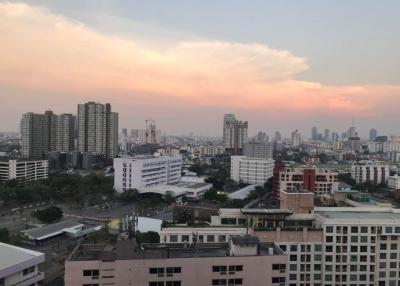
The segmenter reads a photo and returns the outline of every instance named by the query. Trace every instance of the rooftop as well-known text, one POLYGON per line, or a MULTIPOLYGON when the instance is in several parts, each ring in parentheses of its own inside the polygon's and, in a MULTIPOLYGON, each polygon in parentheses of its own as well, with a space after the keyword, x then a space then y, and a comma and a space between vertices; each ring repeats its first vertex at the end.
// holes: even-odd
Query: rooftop
POLYGON ((0 271, 4 271, 8 268, 16 265, 22 263, 27 262, 32 259, 36 259, 39 258, 42 263, 44 260, 44 254, 42 253, 26 249, 3 243, 0 243, 0 271))
POLYGON ((340 210, 338 211, 315 211, 316 214, 324 218, 329 219, 350 220, 354 219, 363 220, 386 220, 395 223, 400 224, 400 213, 398 213, 387 211, 383 211, 381 212, 376 210, 366 211, 344 211, 340 210))
POLYGON ((83 226, 85 225, 73 220, 65 220, 60 222, 46 225, 44 226, 34 228, 23 231, 24 234, 28 236, 32 239, 36 239, 37 240, 42 239, 62 233, 64 230, 83 226))
POLYGON ((261 214, 265 215, 272 214, 283 214, 290 215, 294 213, 291 210, 287 209, 263 209, 249 208, 247 209, 240 209, 241 213, 246 214, 261 214))
MULTIPOLYGON (((211 243, 183 244, 179 243, 175 244, 167 244, 163 243, 157 244, 143 244, 139 246, 134 240, 119 240, 115 246, 105 245, 80 245, 70 255, 67 260, 77 261, 100 260, 124 260, 147 259, 163 259, 190 258, 213 257, 224 257, 229 256, 229 243, 211 243)), ((271 242, 266 242, 260 243, 258 238, 252 238, 240 237, 237 244, 246 242, 259 245, 259 251, 257 256, 264 256, 271 255, 268 250, 272 248, 273 250, 273 255, 284 255, 283 251, 271 242)))

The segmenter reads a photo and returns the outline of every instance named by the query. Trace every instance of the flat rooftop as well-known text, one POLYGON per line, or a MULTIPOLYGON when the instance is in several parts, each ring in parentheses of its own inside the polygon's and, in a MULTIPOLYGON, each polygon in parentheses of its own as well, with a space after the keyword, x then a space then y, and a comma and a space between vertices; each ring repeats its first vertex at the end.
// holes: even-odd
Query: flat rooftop
MULTIPOLYGON (((163 244, 143 244, 140 246, 136 244, 134 240, 120 240, 115 246, 105 245, 81 245, 75 249, 67 260, 74 261, 107 260, 125 260, 148 259, 166 259, 189 258, 216 257, 225 257, 229 256, 229 243, 207 243, 192 245, 194 244, 163 244)), ((273 248, 273 255, 284 255, 283 251, 271 242, 263 242, 259 244, 259 251, 257 256, 265 256, 270 255, 268 249, 273 248)))
POLYGON ((60 222, 56 223, 49 224, 44 226, 34 228, 23 231, 23 233, 33 239, 40 239, 53 236, 58 234, 62 232, 66 229, 72 228, 80 226, 83 226, 83 224, 78 222, 74 220, 65 220, 60 222))
POLYGON ((351 220, 355 219, 364 220, 385 220, 392 221, 396 223, 400 223, 400 213, 387 212, 367 211, 354 211, 356 212, 348 211, 316 211, 315 213, 327 219, 351 220))
POLYGON ((8 268, 31 260, 32 259, 36 259, 42 257, 42 263, 44 260, 44 254, 42 253, 26 249, 3 243, 0 243, 0 271, 6 270, 8 268))

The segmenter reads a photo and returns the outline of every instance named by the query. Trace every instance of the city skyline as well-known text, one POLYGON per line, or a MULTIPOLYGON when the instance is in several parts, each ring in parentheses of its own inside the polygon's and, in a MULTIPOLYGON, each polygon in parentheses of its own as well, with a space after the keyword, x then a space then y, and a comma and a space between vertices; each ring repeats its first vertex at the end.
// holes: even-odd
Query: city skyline
POLYGON ((167 4, 155 1, 152 5, 136 2, 87 1, 85 5, 72 1, 28 1, 24 3, 14 2, 0 2, 0 27, 6 45, 1 45, 0 92, 1 112, 0 131, 17 131, 21 114, 25 112, 43 112, 49 108, 58 114, 76 112, 76 103, 91 101, 112 103, 114 110, 120 114, 120 127, 132 128, 142 126, 145 118, 153 118, 167 134, 195 133, 205 135, 220 135, 222 114, 231 113, 249 122, 249 135, 265 130, 271 136, 276 129, 287 135, 297 129, 308 138, 312 125, 338 132, 346 130, 353 120, 362 137, 368 137, 369 128, 373 127, 383 134, 400 134, 399 128, 394 124, 398 119, 395 102, 400 93, 400 84, 397 78, 399 57, 394 51, 399 47, 399 41, 390 36, 399 20, 394 17, 399 5, 396 1, 386 1, 385 9, 372 1, 363 1, 363 7, 358 0, 343 6, 337 1, 331 7, 305 1, 300 5, 287 0, 279 4, 255 2, 249 6, 240 1, 231 5, 226 0, 214 5, 191 3, 193 7, 172 1, 167 4), (281 20, 274 17, 262 20, 261 13, 272 14, 280 10, 281 20), (200 15, 212 15, 204 18, 212 27, 200 27, 200 15), (229 13, 222 13, 220 23, 213 17, 229 8, 229 13), (275 27, 280 27, 283 33, 278 34, 275 27), (175 17, 179 13, 188 17, 175 17))

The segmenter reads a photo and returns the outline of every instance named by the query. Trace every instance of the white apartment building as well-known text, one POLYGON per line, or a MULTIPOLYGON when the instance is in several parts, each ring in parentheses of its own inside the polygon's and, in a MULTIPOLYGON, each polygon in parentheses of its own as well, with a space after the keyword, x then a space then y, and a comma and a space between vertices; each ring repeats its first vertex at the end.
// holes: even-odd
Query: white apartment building
POLYGON ((400 190, 400 176, 396 174, 397 175, 391 176, 388 177, 388 181, 387 184, 390 189, 395 190, 400 190))
POLYGON ((255 158, 272 159, 273 157, 273 148, 272 143, 268 142, 252 142, 244 144, 243 151, 243 155, 247 157, 255 158))
POLYGON ((17 180, 27 182, 45 179, 48 179, 49 165, 47 160, 8 160, 6 161, 0 161, 0 181, 17 180))
POLYGON ((114 189, 118 192, 122 192, 129 189, 134 189, 141 190, 162 185, 178 183, 181 177, 181 170, 182 160, 181 156, 138 156, 134 157, 114 158, 114 168, 115 172, 114 177, 114 189))
POLYGON ((279 172, 279 191, 283 191, 306 190, 311 192, 318 196, 326 194, 330 194, 336 192, 339 188, 338 173, 326 168, 316 168, 294 167, 286 167, 279 172))
POLYGON ((376 163, 368 163, 364 164, 356 164, 352 165, 351 170, 351 177, 355 180, 357 184, 366 183, 370 183, 378 185, 378 184, 382 184, 386 183, 389 176, 389 166, 376 163))
POLYGON ((274 160, 270 159, 257 158, 253 158, 242 156, 231 156, 231 179, 238 183, 241 182, 251 184, 264 184, 267 180, 273 176, 274 160))
POLYGON ((0 286, 32 286, 41 285, 39 284, 44 278, 44 274, 38 271, 38 265, 45 261, 45 255, 42 253, 10 245, 4 243, 0 243, 0 286))

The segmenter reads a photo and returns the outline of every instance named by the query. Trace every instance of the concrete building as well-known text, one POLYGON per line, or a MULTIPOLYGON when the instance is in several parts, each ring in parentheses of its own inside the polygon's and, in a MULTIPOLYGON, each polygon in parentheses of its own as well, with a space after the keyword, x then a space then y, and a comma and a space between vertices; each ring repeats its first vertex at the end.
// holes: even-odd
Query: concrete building
POLYGON ((351 177, 355 180, 357 184, 367 183, 376 184, 374 185, 382 184, 386 183, 389 176, 389 166, 380 164, 381 163, 377 163, 371 162, 373 163, 365 163, 353 164, 351 168, 351 177))
POLYGON ((255 158, 272 159, 273 151, 272 143, 266 142, 250 142, 245 144, 244 143, 243 152, 243 156, 249 157, 251 158, 255 158))
POLYGON ((4 243, 0 243, 0 285, 5 286, 23 286, 27 285, 32 286, 41 285, 40 283, 44 278, 44 273, 38 271, 38 266, 45 261, 45 255, 42 253, 10 245, 4 243))
POLYGON ((213 227, 191 227, 166 227, 161 229, 160 236, 160 242, 164 243, 223 243, 228 242, 231 237, 236 236, 242 236, 248 234, 248 230, 244 227, 221 227, 217 228, 213 227))
POLYGON ((125 240, 120 241, 114 246, 91 246, 81 245, 77 247, 67 260, 65 264, 65 286, 88 285, 108 285, 123 286, 127 285, 146 286, 217 285, 250 285, 254 286, 283 285, 285 281, 287 256, 272 242, 262 243, 257 238, 248 236, 231 237, 229 243, 197 244, 190 246, 186 244, 143 244, 139 248, 133 241, 125 240))
POLYGON ((131 157, 115 158, 114 161, 114 189, 118 192, 122 192, 129 189, 143 190, 145 188, 149 188, 157 186, 178 183, 181 177, 181 170, 182 160, 181 156, 169 157, 171 156, 137 156, 135 157, 131 157))
POLYGON ((61 114, 57 116, 56 138, 56 145, 55 150, 61 152, 70 152, 75 150, 75 124, 76 117, 71 114, 61 114))
POLYGON ((242 156, 231 156, 231 179, 238 183, 241 182, 249 184, 264 184, 267 180, 273 176, 274 160, 270 159, 257 158, 253 158, 242 156))
POLYGON ((82 104, 78 104, 78 150, 82 152, 87 152, 100 154, 107 159, 112 159, 118 155, 118 113, 111 112, 111 104, 103 104, 92 102, 82 104))
POLYGON ((23 158, 38 159, 44 159, 47 153, 55 151, 66 152, 74 150, 75 128, 75 117, 70 114, 65 114, 57 115, 50 111, 46 111, 45 114, 36 114, 31 112, 23 114, 20 127, 21 129, 21 153, 23 158))
POLYGON ((376 129, 375 128, 371 128, 369 132, 369 139, 370 141, 374 141, 378 135, 378 133, 376 129))
POLYGON ((238 155, 242 154, 243 145, 247 143, 248 139, 248 121, 241 121, 237 120, 233 114, 225 114, 223 124, 223 140, 224 146, 228 153, 235 154, 233 155, 238 155))
POLYGON ((300 146, 301 142, 301 136, 299 131, 298 130, 294 130, 296 131, 292 132, 291 137, 291 145, 295 147, 296 147, 300 146))
POLYGON ((27 182, 48 179, 49 171, 49 165, 47 160, 11 160, 1 161, 0 159, 0 181, 19 180, 17 181, 27 182))
POLYGON ((338 177, 338 173, 328 169, 318 168, 290 167, 283 167, 275 174, 279 174, 279 178, 275 181, 277 185, 276 188, 280 191, 293 191, 298 190, 302 191, 305 190, 309 191, 313 193, 317 196, 333 193, 338 190, 339 186, 338 177))
POLYGON ((312 213, 314 209, 314 193, 308 191, 302 190, 282 190, 280 193, 280 209, 288 209, 295 213, 312 213))
POLYGON ((388 179, 388 184, 387 182, 388 187, 392 190, 400 190, 400 176, 396 174, 397 175, 391 176, 389 176, 388 179))

